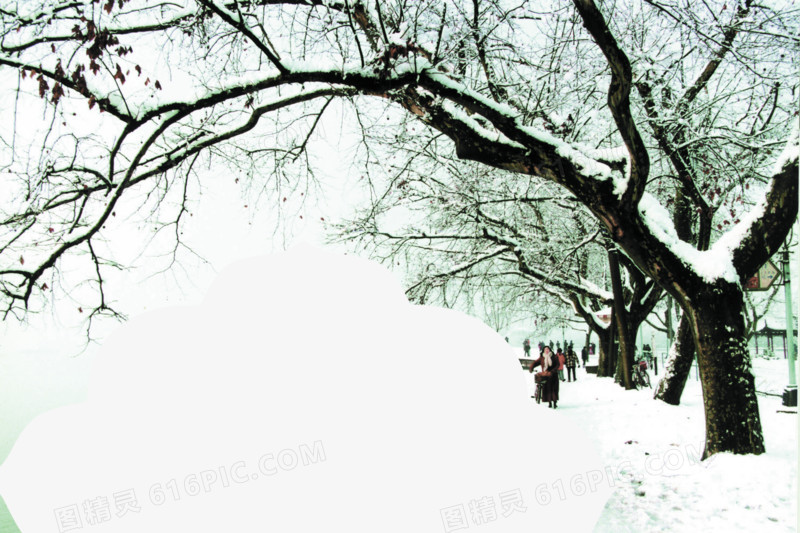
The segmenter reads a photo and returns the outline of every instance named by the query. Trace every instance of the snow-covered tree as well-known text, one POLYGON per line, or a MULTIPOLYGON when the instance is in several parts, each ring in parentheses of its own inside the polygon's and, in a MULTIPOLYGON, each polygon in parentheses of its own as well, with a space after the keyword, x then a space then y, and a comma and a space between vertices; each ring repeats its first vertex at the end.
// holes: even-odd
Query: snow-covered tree
MULTIPOLYGON (((98 286, 108 262, 98 251, 104 226, 131 196, 157 211, 158 219, 179 228, 195 180, 210 179, 200 171, 227 162, 257 187, 292 184, 310 165, 307 142, 323 114, 336 106, 366 129, 380 128, 386 107, 400 109, 453 144, 457 157, 506 171, 524 180, 531 174, 564 187, 598 219, 622 253, 679 302, 689 323, 702 375, 706 414, 706 453, 761 453, 764 447, 750 364, 744 341, 742 282, 779 248, 796 216, 799 137, 791 92, 797 90, 797 11, 788 4, 710 1, 692 8, 667 0, 647 0, 630 7, 609 1, 537 2, 503 0, 443 1, 376 0, 183 0, 170 2, 73 0, 0 1, 0 56, 5 92, 3 144, 4 189, 13 189, 1 207, 0 290, 9 313, 26 308, 47 290, 43 277, 67 257, 83 252, 95 264, 98 286), (685 239, 655 195, 660 183, 676 177, 654 175, 658 155, 694 142, 695 123, 708 113, 720 115, 726 133, 715 140, 726 150, 707 165, 747 168, 733 183, 748 199, 763 198, 745 214, 738 213, 704 252, 685 239), (685 138, 672 148, 649 143, 643 132, 667 119, 686 125, 685 138), (650 78, 655 109, 636 84, 650 78), (574 129, 595 133, 590 143, 575 141, 574 129), (656 81, 668 79, 679 109, 656 81), (607 98, 607 105, 599 113, 591 102, 607 98), (548 38, 555 33, 565 36, 556 48, 548 38)), ((696 201, 709 195, 690 172, 676 175, 696 201)))
MULTIPOLYGON (((604 287, 609 263, 603 231, 589 213, 568 192, 534 176, 524 181, 494 169, 467 164, 445 156, 441 149, 427 159, 421 173, 419 163, 411 173, 412 162, 426 156, 423 147, 431 145, 435 140, 418 133, 393 151, 394 162, 388 165, 392 173, 355 219, 336 226, 339 238, 354 243, 376 259, 392 266, 400 257, 406 272, 409 297, 414 301, 457 307, 480 316, 484 313, 470 304, 478 293, 486 307, 492 297, 501 299, 493 305, 503 304, 509 314, 517 311, 521 300, 526 303, 528 318, 539 321, 547 317, 578 314, 600 338, 600 376, 614 376, 618 367, 614 353, 605 358, 610 336, 618 331, 596 317, 596 312, 613 304, 615 295, 604 287), (494 286, 497 290, 487 291, 486 286, 494 286)), ((626 331, 622 360, 633 363, 633 342, 640 325, 663 294, 658 286, 644 277, 630 261, 623 260, 624 283, 618 289, 622 313, 626 331)), ((626 386, 632 387, 628 373, 621 373, 626 386)))

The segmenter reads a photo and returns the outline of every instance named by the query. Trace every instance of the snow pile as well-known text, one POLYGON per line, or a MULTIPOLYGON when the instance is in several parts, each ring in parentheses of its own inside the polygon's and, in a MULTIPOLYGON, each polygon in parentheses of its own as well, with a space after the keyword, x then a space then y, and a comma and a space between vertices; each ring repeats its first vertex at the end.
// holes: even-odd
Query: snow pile
POLYGON ((0 471, 0 491, 22 533, 42 533, 86 529, 96 532, 322 531, 326 530, 446 532, 467 528, 489 533, 561 527, 569 531, 590 531, 611 491, 612 480, 584 432, 557 412, 532 406, 513 351, 499 336, 477 321, 451 311, 409 305, 399 284, 381 267, 359 259, 299 249, 289 254, 240 263, 222 274, 201 306, 156 310, 133 320, 108 341, 95 362, 87 403, 60 408, 40 416, 23 431, 0 471))

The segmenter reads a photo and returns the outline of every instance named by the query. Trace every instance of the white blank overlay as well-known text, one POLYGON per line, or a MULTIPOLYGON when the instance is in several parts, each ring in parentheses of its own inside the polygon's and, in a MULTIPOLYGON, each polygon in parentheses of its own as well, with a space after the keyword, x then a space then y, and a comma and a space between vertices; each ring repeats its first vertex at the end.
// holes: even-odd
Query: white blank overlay
POLYGON ((38 417, 22 433, 0 471, 0 492, 23 533, 106 532, 371 532, 509 532, 556 526, 565 531, 591 531, 611 491, 617 474, 604 467, 583 432, 554 411, 532 403, 516 356, 502 338, 479 321, 452 310, 409 305, 398 282, 383 267, 365 260, 309 248, 297 248, 287 253, 243 261, 223 271, 200 306, 156 310, 132 319, 107 340, 94 365, 87 403, 56 409, 38 417))

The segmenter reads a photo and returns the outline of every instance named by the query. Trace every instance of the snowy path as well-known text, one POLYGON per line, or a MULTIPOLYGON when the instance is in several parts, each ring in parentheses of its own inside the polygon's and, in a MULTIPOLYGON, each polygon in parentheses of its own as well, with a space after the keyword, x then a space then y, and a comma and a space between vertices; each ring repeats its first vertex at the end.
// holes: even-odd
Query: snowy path
MULTIPOLYGON (((603 458, 607 467, 618 473, 615 489, 595 529, 596 533, 685 532, 797 532, 797 415, 776 412, 785 409, 778 397, 759 395, 759 404, 768 452, 760 457, 722 454, 704 463, 698 462, 703 449, 704 425, 701 389, 693 374, 689 378, 681 406, 676 407, 652 400, 652 391, 625 391, 608 379, 600 379, 579 369, 577 382, 561 384, 561 398, 558 411, 584 428, 603 458)), ((758 390, 781 392, 787 372, 785 360, 756 360, 754 364, 757 376, 758 390)))

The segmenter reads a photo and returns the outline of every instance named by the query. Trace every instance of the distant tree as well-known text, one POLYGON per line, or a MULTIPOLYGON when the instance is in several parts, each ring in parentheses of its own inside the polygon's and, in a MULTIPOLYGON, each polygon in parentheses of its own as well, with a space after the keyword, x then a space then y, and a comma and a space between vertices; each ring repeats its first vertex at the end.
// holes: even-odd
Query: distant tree
MULTIPOLYGON (((617 357, 605 357, 611 334, 618 330, 597 319, 596 312, 614 303, 614 294, 603 287, 610 263, 603 232, 589 212, 565 192, 542 180, 511 180, 501 172, 445 158, 437 151, 424 163, 425 172, 407 170, 415 160, 427 157, 420 146, 431 146, 436 139, 417 134, 393 152, 391 167, 400 173, 389 175, 380 189, 373 174, 375 193, 356 218, 336 225, 337 236, 389 265, 399 262, 405 265, 409 298, 420 303, 435 303, 470 311, 485 318, 484 310, 503 305, 508 313, 519 313, 523 301, 529 318, 538 320, 577 313, 600 338, 601 376, 615 376, 617 357), (478 294, 484 308, 479 310, 472 305, 478 294)), ((641 324, 663 294, 659 286, 643 276, 631 262, 622 257, 624 288, 618 290, 627 331, 620 360, 632 362, 632 343, 641 324)), ((629 374, 623 383, 632 388, 629 374)))

